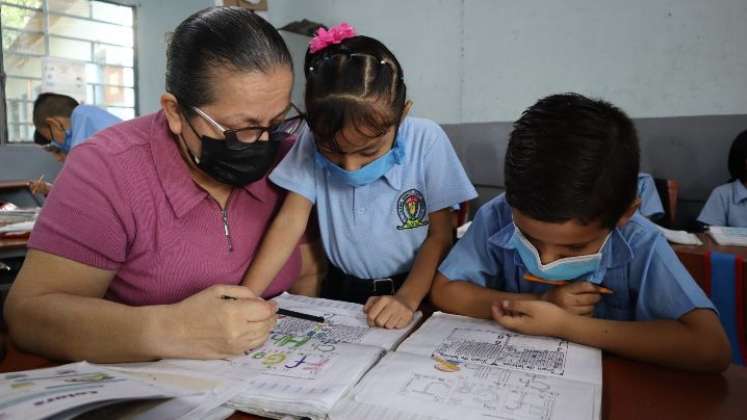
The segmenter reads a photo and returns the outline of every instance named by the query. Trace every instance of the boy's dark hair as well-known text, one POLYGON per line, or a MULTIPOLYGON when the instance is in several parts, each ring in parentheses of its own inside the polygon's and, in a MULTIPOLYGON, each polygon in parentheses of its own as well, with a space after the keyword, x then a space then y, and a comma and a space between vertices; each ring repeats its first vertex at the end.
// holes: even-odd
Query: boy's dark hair
MULTIPOLYGON (((33 105, 32 118, 33 124, 37 127, 45 127, 47 118, 56 117, 62 117, 69 118, 74 110, 79 104, 75 99, 69 96, 55 93, 42 93, 36 99, 33 105)), ((37 132, 34 133, 34 142, 38 144, 47 144, 51 142, 37 132)))
POLYGON ((305 95, 305 100, 308 123, 319 144, 334 150, 340 150, 335 137, 345 127, 354 127, 360 133, 371 138, 383 135, 390 127, 399 123, 405 110, 406 98, 406 87, 401 65, 392 52, 378 40, 365 36, 354 36, 313 53, 308 50, 305 57, 304 70, 307 81, 305 95))
POLYGON ((574 219, 586 224, 598 221, 606 228, 613 228, 637 197, 637 177, 639 170, 639 144, 635 127, 630 119, 622 110, 603 100, 590 99, 576 93, 567 93, 545 97, 527 109, 514 124, 505 158, 506 199, 510 205, 533 219, 553 223, 559 223, 574 219))
POLYGON ((728 158, 728 167, 731 177, 731 181, 739 180, 743 182, 747 182, 747 129, 738 134, 731 145, 728 158))
POLYGON ((245 72, 257 72, 267 73, 279 65, 292 68, 292 59, 285 43, 276 29, 261 17, 244 8, 232 7, 210 7, 194 13, 179 24, 171 36, 167 51, 166 90, 175 96, 180 102, 181 107, 186 113, 191 113, 191 107, 196 107, 213 102, 215 98, 211 86, 216 76, 215 71, 221 68, 245 72))

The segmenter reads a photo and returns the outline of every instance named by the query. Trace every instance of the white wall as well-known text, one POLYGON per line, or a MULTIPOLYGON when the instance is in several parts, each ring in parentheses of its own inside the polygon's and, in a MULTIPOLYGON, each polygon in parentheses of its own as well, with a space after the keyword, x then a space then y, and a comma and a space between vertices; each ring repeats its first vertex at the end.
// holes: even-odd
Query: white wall
POLYGON ((522 110, 542 95, 571 90, 606 98, 623 107, 632 117, 651 117, 732 114, 744 114, 747 110, 747 0, 720 0, 707 2, 700 0, 539 0, 529 1, 487 0, 355 0, 269 0, 269 18, 277 27, 303 17, 332 25, 344 20, 356 26, 361 33, 379 38, 393 50, 403 64, 411 98, 415 101, 415 112, 443 123, 514 120, 522 110))
POLYGON ((166 50, 168 33, 172 32, 180 22, 193 13, 204 8, 215 5, 215 0, 141 0, 136 3, 137 7, 137 23, 136 33, 138 68, 137 73, 139 114, 143 115, 160 109, 159 99, 165 88, 166 50))

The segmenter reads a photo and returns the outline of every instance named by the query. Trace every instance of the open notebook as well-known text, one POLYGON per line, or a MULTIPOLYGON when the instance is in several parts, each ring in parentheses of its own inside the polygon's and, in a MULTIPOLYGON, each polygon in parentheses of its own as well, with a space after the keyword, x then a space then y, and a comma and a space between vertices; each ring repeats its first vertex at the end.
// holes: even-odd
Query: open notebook
POLYGON ((599 350, 554 338, 525 336, 505 330, 492 321, 476 319, 437 312, 393 352, 388 354, 368 373, 354 390, 334 408, 329 417, 333 419, 461 419, 504 419, 537 420, 568 419, 591 420, 600 419, 602 381, 601 354, 599 350))
POLYGON ((234 409, 264 416, 278 418, 288 415, 323 419, 332 408, 388 350, 392 349, 407 336, 420 318, 420 312, 406 329, 390 330, 369 327, 361 305, 325 299, 299 296, 286 293, 274 299, 281 308, 325 317, 324 323, 281 316, 269 339, 263 346, 237 358, 213 361, 183 360, 164 360, 144 366, 140 364, 137 369, 157 370, 200 376, 217 376, 240 383, 227 404, 234 409))

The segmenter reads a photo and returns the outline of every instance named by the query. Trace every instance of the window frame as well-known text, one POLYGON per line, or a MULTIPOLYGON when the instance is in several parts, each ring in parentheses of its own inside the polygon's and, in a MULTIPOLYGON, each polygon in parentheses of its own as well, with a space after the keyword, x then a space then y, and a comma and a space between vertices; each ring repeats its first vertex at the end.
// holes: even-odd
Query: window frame
MULTIPOLYGON (((86 81, 86 87, 94 87, 94 99, 96 94, 95 89, 114 87, 133 90, 133 106, 110 106, 98 104, 91 104, 103 107, 133 109, 135 118, 140 114, 138 68, 138 38, 137 34, 138 22, 138 11, 137 2, 130 0, 87 0, 132 8, 133 18, 131 27, 115 23, 67 13, 49 10, 49 0, 41 0, 41 8, 28 7, 11 3, 6 3, 1 1, 4 5, 35 11, 43 11, 43 27, 41 32, 12 28, 6 29, 23 33, 41 33, 44 38, 44 44, 45 54, 37 54, 21 52, 12 52, 18 56, 42 59, 46 57, 56 57, 49 54, 50 50, 50 37, 66 40, 86 42, 91 44, 91 60, 60 59, 105 67, 131 69, 133 73, 132 86, 124 84, 115 84, 86 81), (133 56, 132 67, 119 64, 101 63, 94 61, 93 53, 98 45, 127 48, 131 47, 110 42, 93 40, 64 35, 50 34, 49 29, 49 21, 50 15, 113 25, 130 28, 132 32, 132 46, 133 56)), ((33 144, 33 140, 13 142, 9 141, 9 119, 8 99, 6 95, 6 86, 8 77, 25 80, 41 82, 43 77, 9 76, 5 73, 4 60, 4 54, 0 54, 0 146, 13 145, 26 145, 33 144)), ((20 100, 26 104, 33 104, 34 99, 20 100)), ((4 52, 3 40, 0 36, 0 47, 4 52)), ((5 29, 0 16, 0 31, 5 29)))

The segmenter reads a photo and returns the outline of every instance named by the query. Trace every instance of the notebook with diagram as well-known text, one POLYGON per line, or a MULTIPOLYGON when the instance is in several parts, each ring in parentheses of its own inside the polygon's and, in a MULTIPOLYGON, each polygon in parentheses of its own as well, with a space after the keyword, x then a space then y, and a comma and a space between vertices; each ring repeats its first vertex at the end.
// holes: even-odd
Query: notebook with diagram
POLYGON ((516 419, 520 420, 599 419, 601 411, 602 371, 600 350, 555 338, 526 336, 505 330, 493 322, 437 312, 393 352, 387 354, 362 380, 351 393, 330 412, 330 419, 460 419, 516 419))
POLYGON ((420 318, 420 312, 406 329, 394 330, 369 327, 361 305, 352 303, 293 295, 286 293, 274 299, 281 308, 324 317, 325 322, 321 323, 283 316, 279 317, 277 325, 264 345, 237 358, 213 361, 183 360, 166 360, 158 362, 158 368, 190 372, 194 375, 208 374, 216 375, 241 382, 241 391, 231 398, 226 405, 238 410, 267 417, 280 418, 286 415, 314 418, 324 418, 334 406, 387 351, 392 349, 407 336, 420 318))

